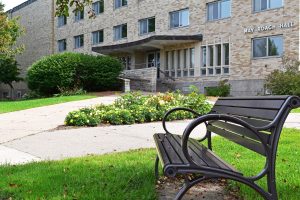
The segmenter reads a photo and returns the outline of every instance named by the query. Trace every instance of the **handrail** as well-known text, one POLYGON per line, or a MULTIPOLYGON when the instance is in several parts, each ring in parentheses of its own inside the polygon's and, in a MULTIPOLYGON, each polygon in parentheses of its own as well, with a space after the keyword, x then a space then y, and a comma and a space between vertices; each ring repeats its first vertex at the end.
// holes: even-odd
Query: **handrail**
POLYGON ((167 77, 167 73, 163 71, 160 69, 158 69, 160 73, 164 74, 165 78, 170 79, 174 81, 176 81, 174 78, 169 76, 169 74, 167 77))

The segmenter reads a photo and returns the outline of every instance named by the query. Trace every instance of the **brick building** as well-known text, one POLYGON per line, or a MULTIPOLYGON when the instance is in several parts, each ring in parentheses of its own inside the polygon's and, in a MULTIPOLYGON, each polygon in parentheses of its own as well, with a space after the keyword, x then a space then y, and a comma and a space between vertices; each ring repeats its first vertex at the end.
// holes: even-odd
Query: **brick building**
MULTIPOLYGON (((122 60, 124 64, 124 75, 132 79, 132 88, 153 91, 159 91, 180 89, 186 91, 190 85, 196 85, 204 93, 206 87, 216 86, 220 80, 228 80, 231 85, 231 95, 261 95, 265 93, 264 80, 267 75, 275 69, 279 69, 282 64, 282 55, 299 60, 299 1, 289 0, 246 0, 242 1, 234 0, 208 0, 204 1, 192 0, 108 0, 94 1, 92 6, 96 15, 95 19, 89 19, 87 7, 83 12, 71 13, 69 17, 54 17, 54 0, 30 0, 8 12, 13 16, 21 16, 21 24, 27 28, 27 34, 19 40, 26 45, 26 52, 17 59, 24 70, 39 57, 57 52, 70 51, 101 54, 115 56, 122 60)), ((23 84, 19 84, 17 88, 25 89, 23 84)))

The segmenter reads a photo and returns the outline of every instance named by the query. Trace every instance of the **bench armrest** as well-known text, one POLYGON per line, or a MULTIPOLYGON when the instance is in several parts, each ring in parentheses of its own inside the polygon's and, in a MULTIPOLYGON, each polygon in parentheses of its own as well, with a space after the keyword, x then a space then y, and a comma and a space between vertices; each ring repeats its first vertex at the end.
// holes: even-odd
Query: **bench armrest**
POLYGON ((187 108, 179 107, 178 108, 174 108, 170 110, 167 112, 166 113, 163 118, 162 122, 163 126, 164 129, 167 134, 171 134, 168 130, 166 126, 166 121, 169 115, 173 113, 173 112, 180 111, 185 111, 193 113, 195 116, 200 117, 201 115, 195 111, 191 109, 187 108))
POLYGON ((182 150, 184 155, 189 162, 195 166, 197 166, 197 165, 191 158, 191 157, 188 152, 188 140, 191 133, 194 129, 194 128, 203 123, 206 123, 207 121, 216 120, 222 120, 235 123, 240 125, 252 131, 257 137, 261 142, 265 150, 267 155, 269 155, 269 149, 267 145, 264 141, 262 137, 260 135, 257 128, 238 118, 229 115, 223 114, 208 114, 199 117, 191 122, 185 129, 183 134, 181 144, 182 142, 182 150))

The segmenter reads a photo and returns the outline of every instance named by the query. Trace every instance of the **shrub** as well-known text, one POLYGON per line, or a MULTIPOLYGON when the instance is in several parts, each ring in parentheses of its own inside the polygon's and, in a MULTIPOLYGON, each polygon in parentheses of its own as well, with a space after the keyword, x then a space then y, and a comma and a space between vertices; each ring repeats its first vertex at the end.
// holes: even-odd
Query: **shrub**
MULTIPOLYGON (((211 105, 207 103, 204 95, 194 91, 187 95, 184 95, 179 92, 167 93, 163 94, 143 96, 141 93, 129 93, 122 96, 116 100, 114 104, 108 106, 100 105, 93 108, 83 109, 69 113, 65 121, 65 125, 76 126, 95 126, 100 123, 106 123, 116 125, 139 123, 150 122, 162 120, 165 113, 172 108, 177 107, 184 107, 191 108, 201 114, 204 114, 210 111, 211 105), (94 120, 90 119, 94 117, 94 120)), ((174 113, 169 116, 168 120, 185 119, 190 119, 196 116, 192 114, 184 111, 180 111, 174 113)))
POLYGON ((226 83, 229 81, 225 80, 222 80, 224 81, 220 81, 217 87, 207 87, 206 90, 206 94, 209 96, 213 96, 224 97, 229 96, 230 92, 230 88, 231 88, 230 84, 226 83))
POLYGON ((30 89, 44 96, 49 96, 60 92, 61 87, 65 91, 73 91, 79 88, 89 91, 98 91, 114 89, 118 86, 119 82, 117 78, 122 70, 122 64, 117 60, 107 56, 98 56, 76 53, 64 53, 60 54, 56 54, 42 58, 42 59, 36 62, 28 69, 27 78, 28 85, 30 89))
POLYGON ((273 95, 296 95, 300 96, 300 73, 298 69, 300 63, 299 61, 286 58, 283 58, 283 70, 277 70, 273 71, 270 75, 269 74, 266 80, 266 88, 270 89, 273 95))

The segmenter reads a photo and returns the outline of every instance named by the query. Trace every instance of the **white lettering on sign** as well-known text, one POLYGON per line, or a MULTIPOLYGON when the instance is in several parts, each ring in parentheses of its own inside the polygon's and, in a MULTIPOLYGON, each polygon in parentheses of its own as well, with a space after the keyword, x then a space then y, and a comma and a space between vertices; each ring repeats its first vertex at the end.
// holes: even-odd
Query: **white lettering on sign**
POLYGON ((281 29, 292 28, 294 26, 294 22, 285 22, 287 23, 282 23, 278 25, 270 25, 272 24, 266 25, 262 25, 255 27, 252 26, 244 28, 244 34, 250 33, 254 33, 255 31, 260 32, 262 32, 274 30, 277 28, 281 29))

